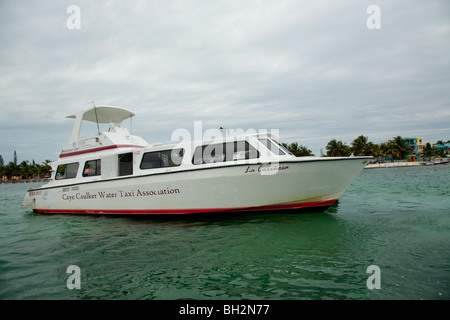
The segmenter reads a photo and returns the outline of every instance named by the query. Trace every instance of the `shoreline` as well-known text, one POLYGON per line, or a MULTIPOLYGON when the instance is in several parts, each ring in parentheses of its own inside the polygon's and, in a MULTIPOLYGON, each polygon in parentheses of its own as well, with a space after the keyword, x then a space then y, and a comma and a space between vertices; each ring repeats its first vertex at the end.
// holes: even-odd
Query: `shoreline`
POLYGON ((25 183, 32 183, 41 182, 45 182, 49 181, 49 178, 43 178, 39 179, 18 179, 4 180, 0 181, 0 184, 8 184, 25 183))
POLYGON ((445 163, 438 163, 427 161, 422 161, 418 162, 394 162, 384 163, 368 164, 364 169, 385 168, 409 167, 422 166, 428 166, 432 165, 447 164, 445 163))

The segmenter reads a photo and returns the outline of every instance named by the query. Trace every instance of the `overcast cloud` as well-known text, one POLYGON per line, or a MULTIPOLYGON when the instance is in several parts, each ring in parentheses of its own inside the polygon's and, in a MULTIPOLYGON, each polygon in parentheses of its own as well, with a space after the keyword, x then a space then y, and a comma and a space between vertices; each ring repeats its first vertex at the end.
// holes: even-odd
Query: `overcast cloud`
POLYGON ((450 2, 446 0, 388 1, 343 0, 339 1, 226 0, 80 1, 0 1, 0 154, 8 163, 17 149, 19 160, 56 160, 62 148, 68 141, 73 122, 64 116, 90 106, 92 100, 98 105, 114 105, 124 107, 136 113, 133 123, 133 132, 150 142, 169 141, 174 129, 183 128, 193 131, 194 121, 203 121, 203 128, 278 129, 283 142, 297 142, 308 147, 317 155, 331 139, 341 140, 349 144, 361 133, 377 144, 398 135, 423 138, 431 142, 450 139, 450 2), (365 23, 370 15, 366 10, 369 5, 377 5, 381 10, 381 29, 370 30, 365 23), (69 29, 66 23, 70 15, 66 11, 71 4, 80 7, 80 29, 69 29))

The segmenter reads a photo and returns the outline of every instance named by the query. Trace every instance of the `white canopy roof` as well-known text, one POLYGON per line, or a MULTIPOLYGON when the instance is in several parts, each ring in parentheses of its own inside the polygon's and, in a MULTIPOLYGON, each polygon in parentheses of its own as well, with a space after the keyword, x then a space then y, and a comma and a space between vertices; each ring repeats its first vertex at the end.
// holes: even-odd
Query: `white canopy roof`
POLYGON ((102 105, 89 108, 67 116, 66 118, 78 119, 97 123, 111 123, 120 124, 124 120, 133 117, 135 114, 132 112, 123 108, 112 106, 108 106, 102 105))
POLYGON ((123 120, 133 117, 135 114, 128 110, 119 107, 102 105, 89 108, 67 116, 66 118, 76 119, 75 120, 70 140, 70 143, 77 141, 79 138, 81 128, 81 124, 83 120, 92 122, 97 123, 114 123, 115 126, 120 126, 123 120))

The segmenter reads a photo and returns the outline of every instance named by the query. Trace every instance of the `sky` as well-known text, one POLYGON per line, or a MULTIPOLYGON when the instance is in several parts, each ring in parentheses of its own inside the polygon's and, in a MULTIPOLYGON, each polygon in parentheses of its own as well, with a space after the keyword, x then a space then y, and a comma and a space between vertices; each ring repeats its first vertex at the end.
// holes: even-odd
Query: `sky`
POLYGON ((150 143, 170 140, 174 130, 181 128, 194 132, 194 121, 201 121, 203 130, 221 127, 235 129, 279 132, 281 142, 298 142, 318 155, 332 138, 349 144, 361 134, 377 144, 397 136, 422 138, 431 143, 450 140, 450 0, 418 0, 379 1, 350 0, 287 1, 279 0, 173 0, 122 1, 56 0, 22 1, 0 0, 0 153, 7 164, 16 150, 19 161, 57 160, 61 150, 68 142, 73 124, 66 116, 94 105, 119 106, 133 111, 132 132, 150 143))

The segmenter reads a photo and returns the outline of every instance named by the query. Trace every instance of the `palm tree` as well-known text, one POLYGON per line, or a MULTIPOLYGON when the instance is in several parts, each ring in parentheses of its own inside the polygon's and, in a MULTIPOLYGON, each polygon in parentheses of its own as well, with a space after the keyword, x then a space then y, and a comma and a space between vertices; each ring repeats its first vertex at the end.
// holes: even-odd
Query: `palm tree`
POLYGON ((434 149, 431 145, 430 143, 426 143, 426 144, 423 150, 420 154, 421 157, 424 158, 428 158, 426 159, 431 160, 436 154, 435 150, 434 149))
POLYGON ((306 156, 314 156, 314 155, 311 150, 304 146, 300 145, 296 142, 294 142, 290 144, 282 143, 282 144, 285 148, 297 157, 306 156))
POLYGON ((349 156, 351 152, 350 147, 341 141, 336 141, 336 139, 333 139, 328 143, 326 147, 327 151, 327 156, 333 156, 331 157, 338 156, 349 156))
POLYGON ((398 136, 393 138, 393 139, 388 141, 388 145, 390 150, 390 154, 394 157, 398 159, 403 160, 405 157, 405 155, 409 154, 413 151, 412 150, 407 143, 403 140, 401 136, 398 136))
POLYGON ((381 150, 380 145, 378 144, 372 143, 372 155, 374 158, 378 158, 383 156, 381 150))
POLYGON ((372 142, 368 142, 368 137, 362 135, 353 140, 352 145, 352 150, 355 156, 369 156, 373 155, 374 151, 375 148, 373 143, 372 142))
POLYGON ((387 155, 390 155, 390 150, 389 145, 385 142, 378 144, 378 156, 383 157, 381 158, 385 159, 387 155))
POLYGON ((51 169, 50 163, 53 161, 49 160, 45 160, 42 164, 43 165, 38 165, 38 172, 39 176, 42 175, 45 177, 48 176, 50 176, 52 168, 51 169))
POLYGON ((29 178, 31 175, 32 177, 32 167, 29 163, 28 161, 23 161, 19 164, 19 168, 20 176, 24 176, 22 177, 29 178))
POLYGON ((306 146, 300 145, 299 150, 298 156, 315 156, 310 149, 309 150, 306 146))

